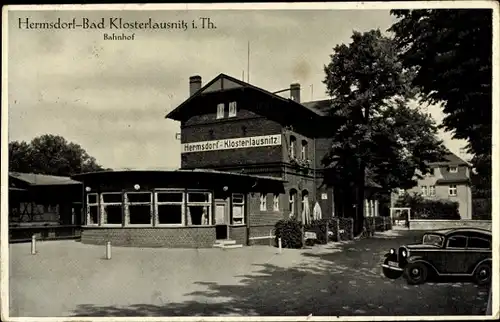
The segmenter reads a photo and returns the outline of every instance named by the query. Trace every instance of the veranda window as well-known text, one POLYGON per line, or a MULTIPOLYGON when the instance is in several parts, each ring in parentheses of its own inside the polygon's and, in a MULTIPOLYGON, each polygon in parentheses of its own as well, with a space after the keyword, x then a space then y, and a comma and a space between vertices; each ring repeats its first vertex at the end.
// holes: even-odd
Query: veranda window
POLYGON ((123 221, 122 193, 111 193, 101 193, 101 216, 100 220, 102 225, 106 225, 113 226, 113 225, 120 226, 123 224, 123 221))
POLYGON ((125 209, 126 225, 152 225, 152 194, 149 192, 130 192, 125 194, 125 209))
POLYGON ((156 193, 156 225, 173 225, 175 226, 184 225, 184 206, 185 196, 184 192, 180 191, 162 191, 156 193))
POLYGON ((98 194, 96 193, 89 193, 91 194, 87 194, 87 209, 86 224, 89 225, 98 225, 99 223, 98 217, 99 213, 99 205, 98 194))
POLYGON ((232 224, 237 225, 246 223, 244 221, 244 210, 245 206, 244 195, 242 194, 233 194, 232 199, 232 224))
POLYGON ((187 225, 212 225, 211 202, 211 192, 187 192, 187 225))

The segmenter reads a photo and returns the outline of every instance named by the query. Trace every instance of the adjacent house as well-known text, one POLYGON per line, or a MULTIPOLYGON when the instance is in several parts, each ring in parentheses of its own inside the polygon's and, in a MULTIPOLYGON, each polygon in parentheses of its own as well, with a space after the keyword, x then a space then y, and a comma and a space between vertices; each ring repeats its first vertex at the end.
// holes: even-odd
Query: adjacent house
POLYGON ((72 236, 74 232, 82 223, 81 211, 82 187, 81 183, 68 177, 27 173, 9 172, 9 231, 11 241, 29 240, 34 233, 42 238, 52 238, 72 236))
MULTIPOLYGON (((431 171, 424 175, 423 178, 418 180, 418 185, 406 191, 411 194, 416 193, 420 194, 422 197, 432 199, 447 200, 459 203, 459 211, 461 219, 472 219, 472 204, 471 183, 470 179, 472 170, 470 164, 463 160, 452 152, 448 152, 444 157, 442 161, 430 164, 431 171)), ((393 195, 393 204, 397 198, 406 192, 400 188, 398 193, 393 195)))

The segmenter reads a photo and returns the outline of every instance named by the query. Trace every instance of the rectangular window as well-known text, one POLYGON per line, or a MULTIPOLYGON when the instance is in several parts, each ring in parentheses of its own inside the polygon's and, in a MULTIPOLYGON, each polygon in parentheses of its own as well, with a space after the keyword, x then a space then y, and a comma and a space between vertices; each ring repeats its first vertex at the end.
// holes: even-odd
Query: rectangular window
POLYGON ((125 194, 125 209, 126 225, 152 225, 152 212, 153 208, 152 199, 152 194, 149 192, 130 192, 125 194))
POLYGON ((274 211, 278 211, 280 210, 279 207, 279 196, 280 198, 279 194, 275 194, 273 200, 273 209, 274 211))
POLYGON ((427 186, 421 186, 421 192, 422 196, 427 196, 427 186))
POLYGON ((260 196, 260 211, 266 211, 267 209, 267 194, 263 193, 261 193, 260 196))
POLYGON ((487 240, 482 238, 472 237, 468 240, 467 248, 474 249, 491 249, 491 245, 490 241, 487 240))
POLYGON ((211 201, 211 192, 187 192, 187 225, 211 225, 212 220, 211 215, 212 206, 211 201))
POLYGON ((225 110, 224 105, 223 103, 217 105, 217 114, 216 118, 219 119, 220 119, 224 118, 224 114, 225 110))
POLYGON ((430 186, 429 187, 429 195, 434 197, 435 195, 436 197, 436 192, 435 187, 434 185, 430 186))
POLYGON ((237 103, 235 102, 230 102, 229 105, 229 112, 228 117, 236 117, 237 113, 237 103))
POLYGON ((86 224, 89 225, 98 225, 99 223, 98 219, 99 209, 98 194, 96 193, 90 193, 92 194, 87 194, 87 215, 86 224))
POLYGON ((447 248, 458 248, 462 249, 467 247, 467 238, 463 236, 454 236, 449 238, 447 244, 447 248))
POLYGON ((458 167, 452 166, 450 167, 449 168, 449 172, 452 173, 458 173, 458 167))
POLYGON ((232 197, 232 223, 233 225, 244 224, 244 195, 242 194, 233 194, 232 197))
POLYGON ((184 202, 185 194, 181 191, 160 191, 156 193, 156 204, 155 202, 156 212, 155 210, 156 225, 184 225, 184 202))
POLYGON ((457 186, 455 185, 450 185, 449 188, 449 196, 457 196, 457 186))
POLYGON ((114 225, 121 226, 123 223, 122 216, 123 212, 122 193, 102 193, 101 196, 101 213, 100 211, 101 216, 100 220, 102 225, 114 225))

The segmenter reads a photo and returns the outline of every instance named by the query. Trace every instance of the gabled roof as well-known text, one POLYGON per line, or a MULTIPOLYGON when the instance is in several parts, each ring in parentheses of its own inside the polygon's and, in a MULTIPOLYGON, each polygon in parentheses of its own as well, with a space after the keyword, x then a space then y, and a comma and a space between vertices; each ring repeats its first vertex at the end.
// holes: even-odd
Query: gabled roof
POLYGON ((310 109, 319 111, 320 113, 327 114, 327 113, 331 106, 331 100, 329 99, 324 99, 322 100, 312 101, 306 102, 302 102, 301 104, 310 109))
POLYGON ((285 98, 271 92, 222 73, 221 73, 192 95, 177 107, 166 115, 166 118, 177 120, 179 120, 181 111, 191 102, 198 97, 205 94, 238 88, 249 89, 256 91, 283 102, 289 103, 313 113, 318 116, 324 116, 326 114, 317 109, 309 102, 305 105, 297 102, 288 98, 285 98))
POLYGON ((430 163, 431 166, 470 166, 470 164, 459 157, 452 152, 451 151, 447 151, 447 152, 443 157, 441 161, 435 162, 430 163))
POLYGON ((29 185, 36 186, 71 185, 81 184, 80 182, 70 179, 72 178, 61 176, 44 175, 40 174, 28 173, 10 172, 9 175, 11 177, 22 181, 29 185))

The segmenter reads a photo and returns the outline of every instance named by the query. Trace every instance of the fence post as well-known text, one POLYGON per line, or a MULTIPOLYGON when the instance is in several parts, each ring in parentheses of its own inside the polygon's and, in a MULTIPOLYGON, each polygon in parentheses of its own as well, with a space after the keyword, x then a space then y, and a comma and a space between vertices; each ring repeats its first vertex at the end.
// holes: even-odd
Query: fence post
POLYGON ((279 252, 280 254, 282 251, 282 243, 281 236, 278 240, 279 252))
POLYGON ((36 235, 34 234, 32 235, 31 248, 31 254, 34 255, 36 254, 36 235))
POLYGON ((106 258, 107 260, 111 259, 111 243, 109 240, 106 244, 106 258))
POLYGON ((325 237, 326 243, 327 245, 329 241, 329 223, 328 219, 325 223, 326 227, 325 226, 326 239, 325 237))

